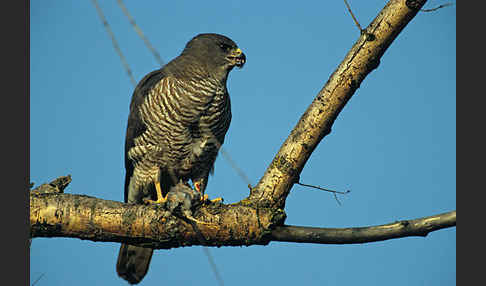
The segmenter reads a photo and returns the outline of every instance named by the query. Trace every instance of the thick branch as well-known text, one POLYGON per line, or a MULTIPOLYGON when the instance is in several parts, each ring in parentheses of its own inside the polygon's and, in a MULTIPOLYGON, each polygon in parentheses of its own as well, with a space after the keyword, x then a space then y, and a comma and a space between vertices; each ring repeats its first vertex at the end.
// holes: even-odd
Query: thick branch
POLYGON ((358 88, 367 75, 379 65, 380 59, 392 42, 417 13, 426 1, 391 0, 367 28, 363 32, 357 41, 303 115, 282 146, 256 187, 252 191, 249 199, 253 201, 259 201, 260 205, 272 207, 284 208, 286 198, 293 184, 297 182, 300 174, 304 166, 311 154, 323 137, 330 133, 332 125, 342 109, 358 88))
POLYGON ((282 226, 285 219, 284 207, 286 198, 293 184, 297 182, 302 169, 313 151, 323 138, 330 133, 332 125, 342 109, 369 73, 378 66, 381 57, 400 32, 416 14, 426 1, 398 0, 391 0, 374 20, 363 32, 358 40, 303 115, 279 151, 256 187, 251 189, 250 196, 239 203, 230 205, 218 204, 206 205, 195 210, 193 215, 196 219, 208 223, 195 223, 173 215, 162 206, 131 205, 80 195, 61 194, 67 180, 62 180, 30 194, 30 213, 31 237, 74 237, 96 241, 123 242, 158 249, 194 245, 208 245, 212 246, 266 244, 272 240, 317 243, 360 243, 414 235, 425 236, 428 232, 447 227, 455 226, 456 212, 420 219, 400 222, 379 226, 360 228, 338 229, 329 229, 288 226, 282 226))
POLYGON ((278 227, 271 232, 271 240, 289 242, 328 244, 350 244, 372 242, 411 236, 425 236, 430 232, 445 228, 456 226, 456 211, 452 211, 445 213, 436 215, 412 220, 405 220, 383 225, 366 227, 344 228, 320 228, 312 227, 290 226, 286 225, 278 227))
POLYGON ((192 222, 173 215, 162 206, 156 205, 150 205, 126 204, 119 202, 99 199, 87 196, 57 193, 44 193, 40 194, 32 192, 30 196, 30 215, 31 237, 73 237, 95 241, 121 242, 140 245, 156 249, 195 245, 209 245, 213 246, 230 245, 236 245, 267 244, 269 231, 276 224, 281 224, 285 216, 284 212, 267 209, 255 209, 237 204, 232 205, 214 204, 199 208, 194 214, 195 218, 209 224, 198 224, 195 230, 192 222))
POLYGON ((195 217, 211 224, 197 224, 196 230, 191 222, 171 214, 161 206, 151 205, 124 204, 120 202, 99 199, 87 196, 56 193, 30 193, 30 208, 31 237, 74 237, 93 241, 120 242, 139 245, 157 249, 196 245, 219 246, 265 245, 272 241, 280 241, 306 243, 335 244, 363 243, 409 236, 426 236, 429 232, 456 225, 456 211, 413 220, 406 220, 384 225, 354 228, 323 228, 292 226, 277 226, 284 218, 283 212, 274 212, 269 209, 256 209, 238 204, 230 205, 216 204, 202 207, 195 213, 195 217))

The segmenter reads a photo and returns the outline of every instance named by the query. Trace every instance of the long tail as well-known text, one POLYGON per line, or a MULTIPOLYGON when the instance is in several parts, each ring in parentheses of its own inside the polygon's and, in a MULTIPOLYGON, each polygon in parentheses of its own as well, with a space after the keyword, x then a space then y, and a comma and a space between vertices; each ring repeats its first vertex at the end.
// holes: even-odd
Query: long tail
POLYGON ((153 252, 153 249, 134 246, 125 244, 121 244, 116 267, 117 272, 119 276, 126 280, 131 284, 137 284, 143 279, 147 272, 149 267, 153 252))

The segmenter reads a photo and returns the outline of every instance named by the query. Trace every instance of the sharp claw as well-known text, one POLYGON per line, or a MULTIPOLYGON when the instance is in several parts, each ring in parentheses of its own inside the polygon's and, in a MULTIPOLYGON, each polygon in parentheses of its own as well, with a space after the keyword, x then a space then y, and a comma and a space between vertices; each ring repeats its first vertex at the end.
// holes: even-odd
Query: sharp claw
POLYGON ((210 203, 214 203, 221 202, 221 204, 224 200, 224 199, 220 197, 213 199, 209 199, 209 196, 207 194, 203 194, 205 195, 201 196, 201 200, 203 203, 207 203, 209 201, 210 203))
POLYGON ((143 199, 143 202, 146 204, 161 204, 166 202, 168 197, 167 193, 165 197, 163 197, 163 196, 159 198, 155 201, 150 199, 143 199))
POLYGON ((221 197, 220 197, 210 200, 212 203, 221 202, 221 203, 225 200, 221 197))

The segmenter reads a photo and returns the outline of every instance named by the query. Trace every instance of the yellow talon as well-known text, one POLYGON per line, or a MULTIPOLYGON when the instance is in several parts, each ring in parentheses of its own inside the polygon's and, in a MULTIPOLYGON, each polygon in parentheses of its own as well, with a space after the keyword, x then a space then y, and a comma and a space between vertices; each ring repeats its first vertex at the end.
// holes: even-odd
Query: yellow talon
POLYGON ((209 201, 213 202, 211 203, 219 202, 223 202, 223 198, 222 197, 218 197, 209 201))
POLYGON ((219 202, 223 202, 223 198, 220 197, 210 200, 208 195, 206 194, 205 194, 201 197, 201 201, 205 202, 208 201, 213 202, 211 203, 219 202))
POLYGON ((157 199, 156 201, 148 199, 144 199, 144 202, 147 203, 158 204, 165 203, 167 200, 168 194, 166 194, 165 198, 162 194, 161 185, 160 187, 160 182, 156 182, 155 185, 157 195, 157 199))
MULTIPOLYGON (((211 200, 209 200, 209 196, 206 194, 205 194, 201 196, 201 201, 204 202, 208 201, 208 200, 213 203, 218 202, 223 202, 223 198, 219 197, 211 200)), ((201 193, 201 186, 200 182, 195 182, 194 184, 194 188, 197 192, 201 193)))

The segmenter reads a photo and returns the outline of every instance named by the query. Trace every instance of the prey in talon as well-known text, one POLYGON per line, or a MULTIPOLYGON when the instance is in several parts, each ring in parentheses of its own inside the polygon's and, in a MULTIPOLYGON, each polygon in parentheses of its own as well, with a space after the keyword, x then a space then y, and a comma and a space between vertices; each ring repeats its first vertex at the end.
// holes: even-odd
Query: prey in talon
POLYGON ((185 183, 181 180, 177 185, 173 186, 168 193, 166 199, 166 207, 171 213, 176 214, 180 213, 183 217, 188 219, 194 222, 202 224, 211 224, 206 222, 195 219, 192 214, 192 210, 196 207, 202 204, 202 199, 201 194, 190 187, 188 183, 185 183))
POLYGON ((208 203, 208 202, 212 203, 221 202, 221 203, 224 201, 222 197, 218 197, 210 200, 208 195, 206 194, 204 194, 204 189, 200 188, 202 183, 198 181, 195 182, 194 183, 194 189, 201 194, 200 199, 203 203, 208 203))
MULTIPOLYGON (((125 141, 125 173, 124 203, 154 203, 167 204, 174 211, 181 210, 191 221, 196 221, 190 212, 196 205, 196 201, 206 203, 221 201, 220 199, 209 200, 205 192, 209 176, 213 173, 215 160, 223 144, 232 119, 230 97, 227 89, 228 75, 235 67, 242 68, 246 62, 246 56, 238 45, 231 39, 223 35, 211 33, 203 33, 195 36, 187 42, 181 53, 161 68, 148 73, 141 79, 135 88, 130 102, 125 141), (190 180, 194 186, 194 190, 187 184, 190 180)), ((121 244, 116 268, 118 275, 132 284, 139 283, 147 273, 153 253, 152 249, 133 245, 121 244)))

